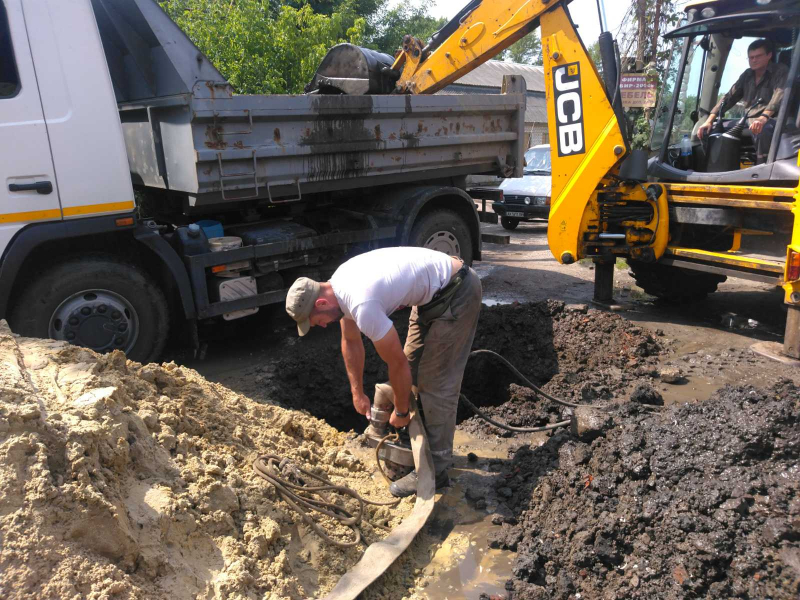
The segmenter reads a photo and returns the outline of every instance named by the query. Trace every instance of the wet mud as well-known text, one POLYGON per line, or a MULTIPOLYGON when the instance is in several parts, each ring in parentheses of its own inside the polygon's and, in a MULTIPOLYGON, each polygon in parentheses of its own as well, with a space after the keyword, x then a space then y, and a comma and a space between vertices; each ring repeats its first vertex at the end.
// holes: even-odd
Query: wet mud
MULTIPOLYGON (((595 403, 625 397, 630 387, 651 381, 658 373, 659 358, 669 345, 664 337, 615 314, 589 308, 585 305, 568 305, 559 301, 548 300, 537 303, 502 305, 484 309, 473 347, 493 350, 505 357, 530 381, 552 395, 574 403, 595 403)), ((515 427, 535 427, 564 419, 563 411, 553 404, 533 402, 536 398, 508 368, 493 358, 480 355, 470 360, 462 388, 463 393, 490 416, 515 427)), ((472 434, 512 436, 474 416, 465 408, 460 408, 460 416, 469 418, 460 425, 472 434)))

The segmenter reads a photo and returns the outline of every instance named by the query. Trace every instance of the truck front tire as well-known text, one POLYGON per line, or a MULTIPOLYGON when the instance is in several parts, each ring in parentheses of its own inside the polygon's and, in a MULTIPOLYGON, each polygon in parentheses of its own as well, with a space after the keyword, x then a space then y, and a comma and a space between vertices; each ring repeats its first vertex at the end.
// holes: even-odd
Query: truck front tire
POLYGON ((468 226, 458 214, 449 210, 435 210, 424 215, 414 224, 409 239, 410 245, 433 249, 452 255, 459 256, 468 265, 472 265, 473 255, 473 240, 468 226))
POLYGON ((129 359, 145 363, 157 359, 163 349, 167 339, 169 326, 168 308, 163 292, 151 277, 137 266, 106 256, 96 256, 66 261, 39 273, 20 295, 11 311, 9 320, 12 330, 17 334, 29 337, 61 339, 102 353, 117 349, 125 352, 129 359))

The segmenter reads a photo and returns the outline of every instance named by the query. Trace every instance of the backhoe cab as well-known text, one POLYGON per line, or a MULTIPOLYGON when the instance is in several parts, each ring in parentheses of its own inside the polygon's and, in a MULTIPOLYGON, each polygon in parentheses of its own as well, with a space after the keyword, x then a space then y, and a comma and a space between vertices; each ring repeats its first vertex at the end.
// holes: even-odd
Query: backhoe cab
POLYGON ((665 189, 669 209, 662 226, 668 222, 668 245, 658 261, 628 260, 637 282, 648 293, 668 301, 686 302, 702 299, 729 276, 769 283, 783 288, 788 314, 782 353, 800 359, 800 168, 797 161, 800 144, 800 4, 791 0, 709 0, 687 4, 683 22, 664 37, 673 41, 673 50, 654 120, 651 149, 654 154, 648 165, 648 180, 665 189), (716 119, 709 135, 697 135, 720 99, 749 67, 748 47, 764 38, 771 53, 769 71, 780 74, 782 94, 771 121, 771 138, 762 139, 759 148, 750 126, 769 101, 756 86, 754 100, 733 105, 716 119), (688 139, 692 153, 681 155, 681 141, 688 139))
MULTIPOLYGON (((650 165, 650 177, 665 181, 719 184, 775 185, 782 187, 796 187, 800 173, 796 158, 800 144, 800 88, 796 84, 798 73, 791 60, 799 56, 800 6, 796 1, 731 0, 727 1, 692 2, 686 8, 686 16, 679 26, 664 37, 673 42, 672 54, 655 118, 650 147, 657 157, 650 165), (748 46, 760 39, 766 39, 771 47, 771 71, 783 73, 790 71, 779 113, 775 115, 774 132, 768 154, 759 161, 749 124, 762 113, 740 101, 717 119, 710 136, 699 137, 698 131, 720 99, 748 67, 748 46), (681 159, 680 144, 685 135, 690 138, 692 150, 689 160, 681 159)), ((756 87, 756 99, 769 102, 765 95, 756 87)))

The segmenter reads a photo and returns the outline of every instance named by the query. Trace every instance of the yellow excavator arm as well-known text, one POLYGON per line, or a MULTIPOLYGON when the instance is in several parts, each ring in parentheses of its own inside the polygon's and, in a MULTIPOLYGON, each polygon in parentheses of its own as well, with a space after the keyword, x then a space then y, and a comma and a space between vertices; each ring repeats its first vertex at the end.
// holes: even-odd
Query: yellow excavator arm
POLYGON ((433 94, 498 54, 539 26, 541 34, 552 170, 551 206, 547 238, 554 258, 564 263, 615 252, 649 260, 660 258, 667 244, 667 217, 666 196, 661 189, 646 189, 619 171, 623 160, 631 153, 618 116, 622 111, 618 100, 615 109, 609 96, 615 94, 617 65, 613 58, 613 41, 608 33, 604 39, 605 85, 582 42, 566 8, 570 0, 472 0, 426 43, 407 34, 395 58, 344 43, 330 50, 307 89, 312 93, 382 94, 433 94))
MULTIPOLYGON (((585 242, 595 242, 602 247, 603 226, 598 191, 613 183, 619 165, 629 150, 614 108, 592 60, 589 56, 566 9, 569 0, 476 0, 467 5, 452 22, 434 37, 427 46, 412 36, 405 36, 402 49, 395 59, 392 70, 400 73, 395 93, 426 94, 434 93, 498 54, 537 27, 541 27, 541 33, 552 170, 551 207, 547 240, 555 257, 559 262, 571 263, 586 255, 585 242)), ((660 256, 666 245, 666 229, 657 217, 638 224, 638 238, 630 240, 632 244, 646 245, 660 256)), ((647 196, 644 190, 630 189, 625 196, 629 200, 650 203, 654 216, 666 211, 666 197, 647 196)))
POLYGON ((423 41, 411 36, 405 36, 401 52, 397 56, 391 69, 401 73, 395 90, 400 93, 431 94, 443 88, 498 54, 539 26, 539 19, 547 11, 567 4, 570 0, 476 0, 471 2, 426 45, 423 41))

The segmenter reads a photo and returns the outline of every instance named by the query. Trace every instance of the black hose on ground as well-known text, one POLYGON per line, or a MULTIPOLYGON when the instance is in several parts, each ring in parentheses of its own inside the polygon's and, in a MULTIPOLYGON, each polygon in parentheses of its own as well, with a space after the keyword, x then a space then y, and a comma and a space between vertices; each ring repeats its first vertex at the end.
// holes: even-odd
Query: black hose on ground
POLYGON ((524 428, 511 426, 500 422, 493 419, 484 413, 473 404, 461 393, 460 398, 461 402, 463 403, 478 416, 498 428, 512 432, 521 433, 532 433, 546 431, 570 425, 571 420, 567 420, 545 426, 530 428, 524 428))
POLYGON ((499 360, 504 364, 531 389, 538 395, 550 401, 566 407, 576 408, 582 405, 562 400, 548 394, 535 385, 510 363, 509 361, 499 354, 493 351, 485 349, 479 349, 471 352, 469 356, 470 357, 480 354, 486 354, 499 360))
MULTIPOLYGON (((460 394, 460 401, 478 416, 493 425, 504 430, 516 433, 533 433, 551 430, 571 425, 571 420, 567 420, 556 423, 538 427, 530 428, 515 427, 500 422, 493 419, 487 415, 467 399, 466 395, 460 394)), ((470 353, 469 357, 481 354, 486 354, 500 361, 505 365, 521 380, 539 396, 560 405, 571 408, 576 408, 580 406, 590 406, 569 402, 550 395, 534 384, 528 379, 506 359, 499 354, 493 351, 485 349, 479 349, 470 353)))

